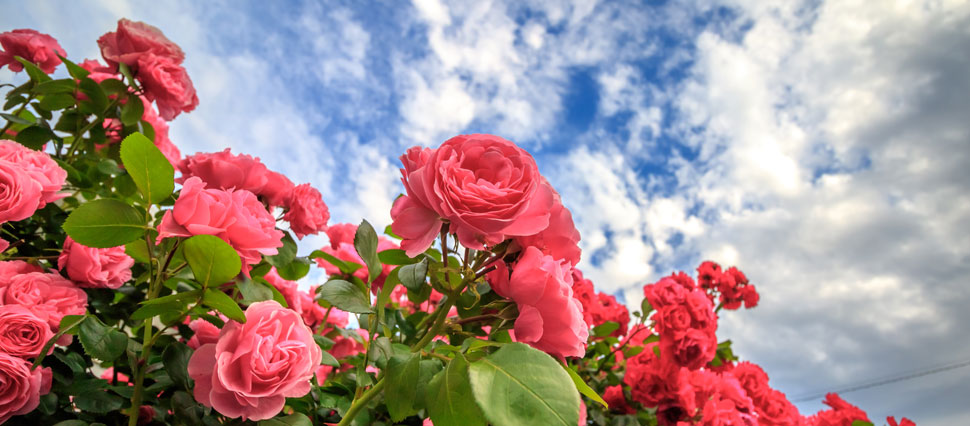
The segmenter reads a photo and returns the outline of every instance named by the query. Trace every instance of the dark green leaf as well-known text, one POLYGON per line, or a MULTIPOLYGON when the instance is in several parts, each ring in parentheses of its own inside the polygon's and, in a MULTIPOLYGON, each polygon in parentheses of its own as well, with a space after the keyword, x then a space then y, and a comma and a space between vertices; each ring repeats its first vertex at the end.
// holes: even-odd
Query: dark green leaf
POLYGON ((310 261, 306 258, 298 257, 288 264, 281 267, 277 267, 277 273, 283 278, 292 281, 298 280, 304 277, 309 272, 310 266, 310 261))
POLYGON ((150 203, 157 204, 170 196, 174 189, 174 169, 172 165, 155 145, 143 135, 136 132, 126 137, 121 144, 120 155, 125 168, 141 192, 150 203))
POLYGON ((283 417, 278 417, 260 421, 258 422, 258 426, 313 426, 310 420, 306 415, 297 413, 283 417))
POLYGON ((337 308, 348 312, 357 313, 372 313, 369 297, 363 291, 360 287, 349 282, 341 280, 331 280, 321 286, 319 293, 320 297, 329 302, 337 308))
POLYGON ((190 290, 192 291, 183 292, 143 302, 141 307, 134 312, 130 318, 134 320, 140 320, 171 312, 179 313, 185 311, 191 301, 197 300, 202 293, 202 290, 190 290))
POLYGON ((102 173, 109 176, 113 175, 117 175, 125 172, 121 169, 119 167, 115 161, 109 158, 105 158, 98 162, 97 169, 102 173))
POLYGON ((88 316, 79 326, 79 339, 84 349, 87 354, 102 361, 109 362, 119 357, 126 350, 128 343, 128 336, 114 328, 108 327, 96 317, 92 316, 88 316))
POLYGON ((201 405, 197 403, 190 393, 183 391, 175 391, 171 399, 171 404, 172 414, 186 425, 198 426, 202 424, 201 416, 203 415, 203 410, 201 405))
POLYGON ((125 400, 118 396, 109 393, 103 390, 86 392, 75 395, 73 401, 77 408, 83 411, 96 414, 103 414, 120 409, 124 404, 125 400))
POLYGON ((521 343, 509 343, 489 356, 472 363, 468 369, 473 394, 477 403, 489 421, 497 426, 516 425, 551 425, 576 426, 579 418, 580 400, 570 377, 551 356, 521 343))
POLYGON ((448 365, 446 369, 440 372, 431 379, 426 396, 426 405, 433 423, 437 426, 473 426, 486 424, 484 416, 474 400, 468 376, 468 364, 464 357, 459 353, 448 365))
POLYGON ((297 250, 297 245, 288 231, 286 232, 282 240, 283 246, 278 249, 278 253, 275 255, 265 257, 267 263, 278 268, 286 266, 293 261, 296 256, 297 250))
POLYGON ((19 56, 13 57, 24 66, 24 69, 33 81, 39 83, 49 81, 52 79, 45 72, 41 70, 35 65, 31 62, 19 56))
POLYGON ((128 91, 128 86, 121 81, 115 78, 108 78, 100 82, 101 87, 106 93, 115 95, 122 94, 127 95, 128 91))
POLYGON ((227 317, 241 323, 246 323, 246 316, 237 303, 223 292, 213 289, 207 289, 204 295, 203 304, 223 314, 227 317))
POLYGON ((71 213, 63 225, 63 229, 77 242, 86 246, 98 248, 108 248, 120 246, 142 237, 146 228, 144 216, 135 208, 121 201, 110 199, 100 199, 83 204, 71 213))
POLYGON ((653 309, 648 299, 644 298, 641 303, 641 313, 644 318, 646 318, 653 309))
POLYGON ((54 111, 64 109, 75 105, 76 99, 73 94, 61 93, 53 93, 44 96, 39 102, 40 107, 48 111, 54 111))
POLYGON ((416 353, 394 356, 388 361, 385 380, 388 380, 384 394, 387 408, 392 420, 397 422, 416 412, 415 405, 416 392, 413 391, 417 385, 419 371, 420 355, 416 353))
POLYGON ((6 113, 0 113, 0 117, 2 117, 7 120, 19 124, 30 125, 34 123, 34 122, 17 116, 12 114, 6 113))
POLYGON ((411 258, 407 256, 404 250, 400 249, 388 249, 378 253, 378 256, 381 263, 387 265, 406 265, 416 263, 421 257, 411 258))
POLYGON ((87 96, 93 112, 101 118, 108 104, 108 100, 106 95, 100 85, 92 79, 86 77, 80 79, 79 89, 87 96))
POLYGON ((15 138, 16 141, 34 150, 40 150, 40 148, 54 136, 49 129, 39 126, 30 126, 19 131, 15 138))
POLYGON ((425 280, 427 275, 428 265, 427 259, 424 259, 420 262, 402 266, 398 273, 398 277, 403 285, 410 290, 417 291, 425 284, 425 280))
POLYGON ((364 219, 358 227, 355 235, 354 244, 356 250, 358 254, 365 263, 368 270, 368 278, 367 282, 370 283, 379 276, 382 270, 382 265, 377 254, 378 237, 372 226, 364 219))
POLYGON ((163 351, 162 358, 165 370, 174 382, 186 390, 192 389, 192 379, 188 376, 187 367, 190 359, 193 353, 192 349, 180 342, 173 342, 163 351))
POLYGON ((88 423, 84 421, 80 420, 73 419, 71 420, 65 420, 57 423, 52 426, 88 426, 88 423))
POLYGON ((89 76, 90 72, 64 57, 58 54, 58 56, 66 66, 69 73, 74 79, 79 79, 89 76))
MULTIPOLYGON (((321 350, 322 355, 321 364, 333 367, 339 367, 340 365, 339 361, 331 354, 325 350, 321 350)), ((315 339, 318 335, 314 335, 315 339)))
POLYGON ((65 315, 59 323, 58 331, 46 342, 39 354, 35 359, 31 367, 33 369, 39 366, 50 350, 61 336, 68 334, 75 334, 78 325, 85 321, 88 315, 65 315))
POLYGON ((127 126, 131 126, 136 124, 141 120, 144 113, 144 104, 141 100, 138 95, 130 94, 128 97, 127 102, 122 106, 120 119, 123 124, 127 126))
POLYGON ((609 408, 608 404, 591 388, 583 380, 571 367, 562 365, 563 369, 568 373, 578 391, 592 400, 599 403, 605 408, 609 408))
POLYGON ((205 287, 212 287, 220 285, 233 279, 241 270, 241 260, 237 252, 228 243, 217 237, 210 235, 197 235, 187 239, 184 243, 183 254, 197 281, 205 287))
POLYGON ((269 286, 263 284, 262 279, 250 279, 244 278, 238 281, 237 285, 243 298, 243 302, 246 304, 250 304, 261 301, 269 300, 273 300, 274 293, 269 286))
POLYGON ((308 257, 312 259, 318 258, 322 259, 338 268, 343 274, 351 275, 362 266, 351 262, 345 262, 328 253, 318 250, 314 250, 308 257))
POLYGON ((612 321, 607 321, 593 328, 593 335, 597 337, 603 337, 611 335, 613 332, 619 328, 619 323, 612 321))
MULTIPOLYGON (((73 94, 77 88, 77 82, 71 78, 61 79, 47 81, 36 85, 33 91, 38 94, 45 95, 59 93, 69 93, 73 94)), ((72 106, 73 104, 73 95, 72 97, 72 106)))

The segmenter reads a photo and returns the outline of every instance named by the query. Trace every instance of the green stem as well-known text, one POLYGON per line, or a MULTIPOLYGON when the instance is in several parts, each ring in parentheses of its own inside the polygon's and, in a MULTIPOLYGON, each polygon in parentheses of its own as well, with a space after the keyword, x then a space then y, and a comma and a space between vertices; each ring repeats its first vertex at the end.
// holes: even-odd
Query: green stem
POLYGON ((337 426, 346 426, 352 423, 354 419, 363 407, 368 403, 382 391, 386 383, 387 382, 382 377, 375 385, 363 393, 357 400, 356 398, 337 426))
MULTIPOLYGON (((33 100, 36 94, 30 93, 26 100, 16 112, 11 115, 19 117, 21 112, 23 112, 29 104, 31 100, 33 100)), ((7 131, 11 128, 14 123, 13 121, 8 121, 7 123, 0 132, 0 136, 5 135, 7 131)))
POLYGON ((458 296, 447 295, 443 304, 436 311, 437 315, 430 329, 424 335, 421 340, 411 347, 411 352, 417 352, 424 348, 433 338, 437 336, 447 317, 447 313, 454 304, 454 303, 458 296))

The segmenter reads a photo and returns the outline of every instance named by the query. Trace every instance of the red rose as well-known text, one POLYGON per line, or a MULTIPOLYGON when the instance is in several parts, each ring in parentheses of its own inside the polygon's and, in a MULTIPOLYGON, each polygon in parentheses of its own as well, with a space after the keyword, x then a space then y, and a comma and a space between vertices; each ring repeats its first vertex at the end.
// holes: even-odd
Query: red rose
POLYGON ((50 74, 62 61, 57 55, 66 57, 66 52, 52 36, 29 29, 16 29, 11 31, 0 34, 0 45, 3 49, 0 53, 0 67, 8 66, 11 71, 18 72, 23 70, 23 65, 14 58, 19 56, 35 64, 44 72, 50 74))
POLYGON ((732 371, 732 375, 736 378, 745 390, 749 397, 756 400, 765 396, 770 390, 768 383, 768 376, 758 365, 745 361, 735 365, 732 371))
POLYGON ((258 158, 243 154, 233 155, 228 148, 223 151, 212 153, 199 153, 185 158, 177 165, 182 176, 175 181, 182 184, 191 177, 198 177, 205 183, 206 188, 221 189, 241 189, 249 191, 261 197, 268 204, 272 206, 283 205, 287 197, 295 186, 283 175, 270 171, 258 158))
POLYGON ((602 396, 604 400, 609 406, 611 411, 624 414, 635 414, 636 410, 630 406, 626 399, 621 385, 614 385, 606 388, 602 396))
POLYGON ((772 426, 800 426, 802 417, 795 406, 788 400, 784 393, 769 388, 769 391, 761 397, 755 400, 756 409, 759 419, 759 425, 772 426))
POLYGON ((681 333, 671 334, 661 334, 660 341, 662 356, 680 366, 693 370, 699 369, 712 360, 716 354, 717 344, 716 336, 711 332, 693 328, 681 333))

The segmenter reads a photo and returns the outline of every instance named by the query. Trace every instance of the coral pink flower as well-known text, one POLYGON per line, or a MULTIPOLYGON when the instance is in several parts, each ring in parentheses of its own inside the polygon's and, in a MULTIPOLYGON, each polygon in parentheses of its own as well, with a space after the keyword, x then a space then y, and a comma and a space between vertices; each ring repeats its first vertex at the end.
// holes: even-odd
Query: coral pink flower
POLYGON ((0 310, 0 349, 10 355, 25 358, 31 358, 39 355, 43 347, 53 334, 46 321, 39 318, 26 308, 19 305, 1 305, 0 310))
MULTIPOLYGON (((322 251, 346 262, 351 262, 363 266, 365 262, 361 259, 354 246, 354 240, 357 229, 357 225, 345 223, 330 225, 326 231, 331 245, 321 248, 322 251)), ((381 275, 374 279, 371 290, 376 294, 383 286, 387 276, 393 269, 393 265, 383 265, 381 275)), ((383 236, 378 236, 377 252, 399 248, 397 244, 383 236)), ((341 274, 340 269, 321 258, 316 258, 317 264, 325 270, 327 274, 333 276, 341 274)), ((366 280, 368 273, 366 267, 361 267, 352 274, 362 280, 366 280)))
POLYGON ((228 148, 223 151, 211 153, 199 153, 185 158, 179 163, 178 168, 182 176, 175 181, 182 184, 191 177, 199 177, 208 189, 241 189, 249 191, 261 197, 271 205, 282 205, 294 186, 286 177, 271 171, 256 157, 243 154, 233 155, 228 148))
POLYGON ((198 106, 199 100, 193 84, 185 68, 167 57, 147 53, 139 57, 136 77, 142 84, 146 98, 155 102, 158 107, 159 116, 166 121, 170 121, 183 112, 190 112, 198 106))
POLYGON ((98 40, 102 55, 109 65, 116 68, 119 63, 124 63, 136 72, 139 59, 148 53, 164 57, 177 64, 181 64, 184 59, 184 54, 180 48, 166 37, 158 28, 144 23, 125 19, 118 20, 117 31, 104 34, 98 40))
MULTIPOLYGON (((189 327, 194 333, 193 335, 186 344, 193 349, 197 349, 201 346, 207 344, 213 344, 217 343, 219 335, 221 331, 217 326, 204 319, 199 318, 189 322, 189 327)), ((226 318, 220 314, 218 314, 225 322, 226 318)))
POLYGON ((40 396, 46 394, 50 391, 52 375, 51 368, 38 368, 32 371, 30 362, 8 354, 0 352, 0 425, 14 416, 29 413, 39 406, 40 396))
POLYGON ((287 211, 282 219, 290 223, 290 227, 301 240, 305 235, 315 234, 325 230, 330 216, 329 211, 321 196, 320 192, 308 184, 302 184, 294 187, 286 201, 287 211))
POLYGON ((48 203, 64 197, 68 194, 59 194, 66 180, 67 172, 58 165, 47 153, 30 149, 16 142, 5 140, 0 140, 0 160, 8 161, 18 166, 41 185, 41 199, 37 208, 42 208, 48 203))
POLYGON ((519 315, 514 324, 513 340, 526 343, 557 357, 582 357, 585 353, 585 344, 588 338, 588 327, 584 320, 580 302, 573 297, 571 265, 542 254, 536 247, 528 247, 514 266, 510 276, 504 263, 499 263, 497 269, 489 274, 489 282, 497 294, 510 299, 518 305, 519 315))
POLYGON ((166 212, 159 227, 158 241, 171 236, 184 237, 203 234, 216 236, 227 242, 237 250, 245 265, 257 264, 263 255, 275 255, 282 242, 283 233, 275 228, 275 221, 272 216, 251 192, 244 190, 231 190, 205 189, 202 180, 196 177, 192 177, 184 182, 183 187, 173 209, 166 212))
POLYGON ((407 195, 396 200, 391 212, 393 232, 403 238, 402 246, 411 258, 429 248, 442 227, 442 219, 450 221, 450 232, 455 233, 462 245, 475 250, 500 243, 508 237, 534 235, 548 227, 553 200, 553 191, 540 176, 534 160, 529 154, 511 142, 493 135, 476 134, 453 137, 436 149, 412 147, 401 158, 405 168, 401 170, 407 195))
POLYGON ((249 420, 261 420, 273 417, 281 411, 287 397, 302 397, 310 391, 310 380, 321 361, 321 351, 313 339, 313 333, 304 324, 299 315, 272 300, 251 304, 246 311, 247 322, 243 325, 230 320, 222 330, 217 343, 202 345, 191 357, 187 371, 195 381, 194 395, 197 401, 216 410, 227 417, 249 420))
POLYGON ((0 53, 0 67, 7 65, 11 71, 18 72, 23 70, 23 65, 14 58, 19 56, 35 64, 44 72, 50 74, 62 61, 57 55, 66 56, 66 52, 52 36, 29 29, 16 29, 11 31, 0 34, 0 45, 3 49, 0 53))
MULTIPOLYGON (((576 266, 581 259, 581 251, 579 247, 580 235, 574 224, 571 213, 562 203, 558 193, 552 190, 554 198, 550 213, 549 226, 537 234, 517 237, 513 240, 521 247, 535 246, 545 253, 557 259, 565 260, 576 266)), ((546 186, 552 187, 543 179, 546 186)))
POLYGON ((11 221, 18 221, 28 218, 38 209, 38 205, 42 203, 42 186, 28 174, 21 165, 4 160, 0 160, 0 223, 11 221))
POLYGON ((62 251, 58 258, 58 266, 61 271, 66 271, 68 276, 81 287, 117 289, 124 283, 131 279, 131 268, 134 264, 134 260, 126 254, 124 246, 109 248, 91 248, 75 242, 69 235, 65 241, 62 251))
MULTIPOLYGON (((57 274, 35 272, 14 275, 7 279, 0 279, 0 305, 21 305, 46 322, 55 333, 62 318, 66 315, 82 315, 86 312, 87 300, 87 294, 68 280, 57 274)), ((65 335, 57 343, 66 344, 71 341, 71 335, 65 335)))

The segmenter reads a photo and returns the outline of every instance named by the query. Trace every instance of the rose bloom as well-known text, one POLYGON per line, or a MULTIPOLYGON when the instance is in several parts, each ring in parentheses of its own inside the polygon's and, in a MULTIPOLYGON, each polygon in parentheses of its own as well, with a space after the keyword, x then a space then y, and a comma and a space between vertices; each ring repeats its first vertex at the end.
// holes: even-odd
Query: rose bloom
MULTIPOLYGON (((30 311, 41 320, 46 321, 52 331, 56 332, 62 318, 66 315, 82 315, 86 312, 87 300, 87 294, 68 280, 57 274, 51 273, 31 272, 14 275, 7 279, 0 279, 0 305, 21 305, 30 311)), ((58 340, 58 344, 68 344, 71 340, 71 335, 65 335, 58 340)))
POLYGON ((531 155, 511 142, 493 135, 475 134, 452 137, 436 149, 412 147, 400 158, 405 167, 401 170, 407 195, 396 199, 391 211, 393 232, 403 238, 402 246, 409 256, 413 257, 429 248, 439 233, 444 219, 450 221, 450 232, 457 234, 459 240, 466 248, 479 249, 500 243, 508 237, 534 235, 548 227, 553 200, 553 189, 544 182, 531 155))
POLYGON ((755 409, 758 415, 758 424, 766 426, 801 426, 802 418, 796 406, 788 400, 784 393, 770 388, 761 398, 755 399, 755 409))
POLYGON ((190 177, 198 177, 205 183, 206 188, 219 189, 241 189, 249 191, 261 197, 270 205, 283 205, 287 197, 295 186, 283 175, 270 171, 258 158, 243 154, 233 155, 228 148, 223 151, 212 153, 197 153, 182 159, 178 166, 181 176, 176 182, 183 183, 190 177))
POLYGON ((95 59, 88 59, 78 63, 78 65, 89 72, 88 78, 90 78, 96 82, 100 83, 105 80, 114 78, 115 79, 119 79, 120 74, 115 69, 105 66, 95 59))
POLYGON ((26 308, 19 305, 1 305, 0 310, 0 349, 10 355, 25 358, 31 358, 39 355, 44 345, 54 335, 46 321, 39 318, 26 308))
POLYGON ((44 367, 30 371, 31 363, 23 359, 4 353, 0 351, 0 424, 4 423, 13 416, 25 414, 34 410, 39 404, 39 398, 50 391, 52 375, 51 369, 44 367))
POLYGON ((160 117, 167 121, 171 121, 182 112, 190 112, 198 106, 199 100, 193 84, 185 68, 167 57, 147 53, 138 58, 138 71, 135 76, 141 83, 147 98, 155 102, 158 107, 160 117))
POLYGON ((194 352, 188 366, 188 373, 195 381, 194 395, 197 401, 228 417, 249 420, 263 420, 273 417, 281 411, 287 397, 302 397, 310 391, 310 380, 321 361, 321 351, 313 339, 313 334, 296 312, 285 308, 274 301, 264 301, 251 304, 246 311, 247 322, 243 325, 230 320, 222 330, 217 343, 203 345, 194 352))
POLYGON ((331 309, 329 317, 326 310, 314 300, 315 286, 310 288, 310 291, 300 291, 296 282, 287 280, 279 276, 274 266, 263 278, 269 283, 275 287, 284 297, 289 309, 296 311, 303 319, 305 324, 313 330, 317 330, 323 323, 325 316, 328 323, 343 327, 347 325, 348 316, 346 312, 335 308, 331 309))
POLYGON ((184 61, 184 54, 178 46, 165 37, 158 28, 142 22, 132 21, 124 18, 118 21, 116 32, 110 32, 103 35, 97 40, 103 57, 112 67, 117 68, 118 63, 124 63, 136 72, 139 59, 148 53, 167 58, 178 65, 184 61))
POLYGON ((752 399, 757 400, 765 396, 771 389, 768 384, 769 379, 766 373, 757 365, 747 361, 737 363, 730 373, 737 379, 748 395, 752 399))
POLYGON ((678 333, 660 333, 660 339, 661 351, 665 359, 670 360, 690 370, 696 370, 702 367, 712 360, 716 356, 717 342, 715 333, 699 329, 691 328, 684 332, 678 333))
MULTIPOLYGON (((193 349, 197 349, 201 346, 207 344, 213 344, 217 343, 221 330, 215 325, 204 319, 200 318, 189 322, 189 327, 194 333, 193 335, 186 344, 193 349)), ((227 318, 220 314, 216 314, 225 321, 227 318)))
POLYGON ((806 426, 838 426, 850 424, 854 421, 861 420, 869 422, 867 414, 857 407, 845 401, 835 393, 828 393, 822 403, 832 407, 828 410, 821 411, 810 417, 804 418, 806 426))
POLYGON ((915 422, 912 421, 907 418, 903 418, 897 423, 896 419, 892 416, 887 416, 887 422, 889 426, 916 426, 915 422))
POLYGON ((203 181, 195 176, 185 181, 173 208, 165 213, 159 228, 158 241, 170 237, 189 237, 195 235, 213 235, 222 239, 236 249, 245 265, 259 264, 262 255, 275 255, 282 244, 283 233, 275 228, 275 220, 272 216, 251 192, 243 190, 231 190, 205 189, 203 181))
POLYGON ((635 414, 636 410, 630 406, 626 399, 621 385, 614 385, 606 388, 602 396, 604 400, 609 406, 611 411, 623 414, 635 414))
POLYGON ((30 217, 38 208, 42 201, 42 186, 28 174, 21 165, 12 163, 4 160, 0 160, 0 223, 11 221, 19 221, 30 217))
POLYGON ((10 282, 8 281, 16 275, 34 272, 44 272, 44 269, 39 266, 27 263, 27 262, 19 260, 15 260, 11 261, 0 261, 0 287, 5 285, 10 282))
POLYGON ((41 185, 41 199, 37 208, 42 208, 48 203, 65 197, 68 194, 58 194, 65 182, 68 173, 63 169, 45 152, 33 150, 16 142, 7 140, 0 140, 0 160, 8 161, 22 168, 32 178, 41 185))
POLYGON ((124 246, 109 248, 91 248, 75 242, 69 235, 65 241, 62 251, 58 258, 59 270, 67 272, 68 277, 81 287, 117 289, 124 283, 131 279, 131 268, 134 264, 134 259, 126 254, 124 246))
MULTIPOLYGON (((513 240, 521 247, 535 246, 545 253, 557 259, 565 260, 574 265, 579 263, 581 256, 581 251, 579 247, 580 235, 574 224, 570 211, 562 204, 560 196, 556 191, 552 190, 553 194, 553 202, 550 212, 549 226, 535 235, 517 237, 513 240)), ((543 177, 542 179, 546 186, 551 187, 543 177)))
POLYGON ((50 74, 63 61, 56 55, 67 56, 65 51, 51 35, 40 33, 31 29, 16 29, 11 31, 0 34, 0 45, 3 49, 0 53, 0 67, 7 65, 11 71, 18 72, 23 70, 23 65, 14 56, 19 56, 35 64, 44 72, 50 74))
POLYGON ((308 184, 302 184, 295 187, 291 192, 286 204, 287 210, 283 219, 290 223, 290 227, 300 240, 307 235, 318 233, 325 230, 330 216, 329 211, 321 196, 320 192, 308 184))
POLYGON ((583 318, 582 307, 579 301, 574 298, 572 292, 572 274, 570 264, 542 254, 536 247, 528 247, 514 266, 510 276, 504 263, 499 262, 497 269, 489 274, 489 282, 496 293, 517 303, 519 315, 514 324, 513 340, 529 344, 558 358, 583 356, 588 335, 588 327, 583 318))
POLYGON ((9 248, 9 242, 5 241, 7 240, 0 239, 0 253, 4 252, 5 251, 9 248))

